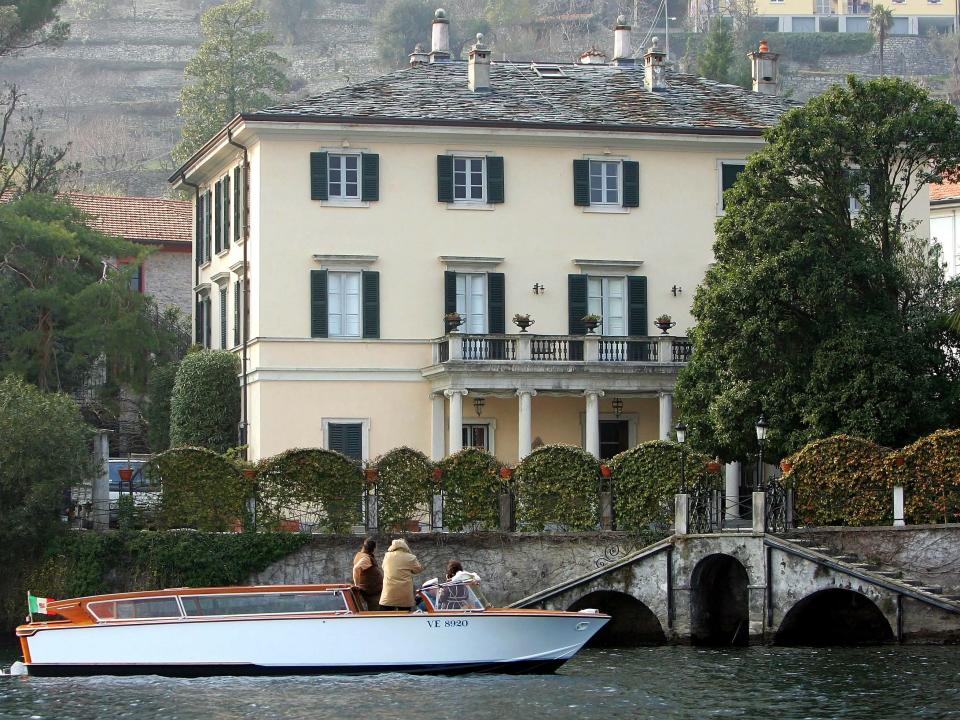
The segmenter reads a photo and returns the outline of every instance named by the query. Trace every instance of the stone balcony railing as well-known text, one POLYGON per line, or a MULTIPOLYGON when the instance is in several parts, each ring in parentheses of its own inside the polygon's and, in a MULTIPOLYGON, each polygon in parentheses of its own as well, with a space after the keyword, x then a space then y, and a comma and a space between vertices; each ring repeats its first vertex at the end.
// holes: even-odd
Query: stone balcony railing
POLYGON ((441 364, 453 361, 486 363, 498 361, 544 363, 610 363, 633 364, 687 363, 693 346, 687 338, 666 335, 654 336, 547 335, 540 335, 524 333, 508 335, 452 333, 434 342, 434 363, 441 364))

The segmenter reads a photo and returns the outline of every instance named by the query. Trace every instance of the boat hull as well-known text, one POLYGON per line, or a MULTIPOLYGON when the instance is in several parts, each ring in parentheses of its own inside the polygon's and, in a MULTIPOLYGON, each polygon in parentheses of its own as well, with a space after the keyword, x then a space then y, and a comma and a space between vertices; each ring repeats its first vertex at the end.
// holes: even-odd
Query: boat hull
POLYGON ((503 673, 551 673, 575 654, 608 620, 607 616, 570 613, 486 613, 348 615, 287 618, 215 619, 118 623, 39 629, 26 639, 29 650, 28 672, 40 676, 111 675, 137 675, 152 674, 185 677, 234 675, 356 674, 398 672, 422 674, 503 673))

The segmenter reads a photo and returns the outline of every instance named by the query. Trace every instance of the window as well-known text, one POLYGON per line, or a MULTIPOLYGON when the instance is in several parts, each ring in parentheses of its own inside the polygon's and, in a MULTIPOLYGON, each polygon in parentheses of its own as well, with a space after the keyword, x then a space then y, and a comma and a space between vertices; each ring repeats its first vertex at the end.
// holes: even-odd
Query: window
POLYGON ((478 448, 488 452, 490 451, 489 434, 490 428, 488 424, 464 424, 462 427, 462 443, 464 448, 471 447, 478 448))
POLYGON ((176 597, 155 597, 153 598, 139 598, 96 602, 88 603, 87 608, 97 620, 153 619, 158 618, 173 618, 182 616, 176 597))
POLYGON ((345 599, 340 591, 326 592, 245 593, 230 595, 223 594, 182 596, 181 600, 187 616, 213 616, 236 615, 342 612, 347 610, 345 599))
POLYGON ((625 318, 626 302, 625 277, 601 277, 589 276, 588 281, 588 313, 602 316, 602 335, 607 336, 626 336, 626 323, 625 318))
POLYGON ((857 186, 857 190, 849 195, 848 200, 848 208, 851 218, 858 216, 863 208, 862 200, 869 198, 870 191, 868 183, 862 180, 862 175, 859 168, 851 168, 847 170, 847 176, 851 183, 857 186))
POLYGON ((220 344, 220 349, 227 349, 227 287, 221 287, 219 291, 219 316, 220 344))
POLYGON ((485 202, 486 175, 485 158, 475 158, 455 157, 453 161, 454 197, 454 202, 485 202))
POLYGON ((620 205, 620 183, 621 163, 617 161, 600 161, 590 160, 590 205, 620 205))
POLYGON ((328 336, 333 337, 360 337, 361 322, 360 309, 360 296, 361 274, 357 272, 328 272, 328 336))
POLYGON ((564 78, 568 77, 558 65, 542 65, 534 63, 531 66, 536 75, 542 78, 551 79, 564 78))
POLYGON ((195 343, 199 344, 206 348, 211 348, 211 301, 208 295, 198 295, 196 300, 195 311, 195 343))
POLYGON ((326 426, 326 436, 327 449, 339 452, 347 457, 357 461, 363 460, 363 422, 328 422, 326 426))
POLYGON ((720 196, 719 200, 718 211, 722 213, 725 209, 725 192, 732 187, 739 175, 745 167, 744 161, 720 161, 720 196))
POLYGON ((360 156, 354 154, 350 155, 330 154, 328 158, 328 198, 333 199, 347 199, 356 200, 360 199, 360 156))
POLYGON ((456 312, 466 319, 459 331, 470 334, 483 334, 487 332, 487 290, 486 275, 482 273, 472 274, 466 274, 456 273, 456 312))

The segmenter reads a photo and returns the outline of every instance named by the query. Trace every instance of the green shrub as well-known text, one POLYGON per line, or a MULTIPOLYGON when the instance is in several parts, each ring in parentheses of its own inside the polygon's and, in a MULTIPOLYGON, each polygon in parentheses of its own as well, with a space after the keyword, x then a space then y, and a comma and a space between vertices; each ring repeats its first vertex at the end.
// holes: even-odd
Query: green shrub
POLYGON ((378 527, 384 531, 403 530, 424 506, 431 509, 433 494, 439 489, 433 478, 433 465, 423 453, 408 447, 399 447, 388 452, 376 459, 373 464, 378 471, 377 496, 378 527))
POLYGON ((795 490, 794 511, 799 524, 823 526, 830 525, 866 525, 889 524, 892 520, 892 496, 893 476, 891 472, 890 451, 867 439, 843 435, 838 435, 809 443, 786 460, 793 465, 784 478, 795 490))
POLYGON ((708 457, 699 453, 689 451, 676 442, 664 440, 657 440, 643 443, 617 455, 609 463, 613 478, 613 496, 617 530, 640 530, 651 527, 661 530, 671 527, 674 517, 674 495, 679 491, 681 475, 680 452, 684 452, 684 472, 687 484, 701 483, 720 490, 722 481, 719 472, 711 473, 707 470, 708 457))
POLYGON ((162 491, 160 504, 156 517, 159 528, 180 528, 189 527, 207 531, 225 531, 245 522, 247 514, 247 500, 254 494, 253 480, 245 477, 238 466, 227 458, 208 449, 187 447, 171 449, 154 457, 146 470, 149 479, 160 484, 162 491))
POLYGON ((351 526, 363 522, 362 507, 364 488, 363 476, 359 464, 339 453, 324 449, 291 449, 272 457, 261 460, 257 467, 258 486, 258 527, 280 529, 282 521, 296 520, 304 530, 315 526, 334 533, 348 532, 351 526))
POLYGON ((237 444, 240 409, 239 362, 236 356, 226 351, 202 351, 189 354, 181 361, 177 371, 170 403, 170 442, 174 447, 186 446, 203 447, 221 453, 237 444))
POLYGON ((520 529, 528 531, 542 531, 548 526, 565 531, 582 531, 596 529, 599 519, 599 490, 600 464, 593 455, 576 446, 561 444, 543 446, 533 451, 517 465, 514 475, 514 487, 517 503, 517 524, 520 529))
POLYGON ((173 362, 157 366, 151 371, 148 381, 145 417, 147 425, 147 436, 150 449, 154 452, 160 452, 170 447, 170 413, 171 399, 179 363, 173 362))
POLYGON ((502 465, 494 456, 478 448, 468 447, 441 460, 437 464, 442 473, 441 480, 443 492, 443 524, 451 532, 476 529, 495 529, 499 527, 499 495, 501 491, 500 469, 502 465))
POLYGON ((905 512, 907 521, 911 523, 937 523, 956 522, 960 517, 960 430, 941 430, 922 438, 905 448, 900 455, 903 459, 902 467, 888 461, 887 466, 893 468, 893 484, 902 484, 905 488, 905 512))

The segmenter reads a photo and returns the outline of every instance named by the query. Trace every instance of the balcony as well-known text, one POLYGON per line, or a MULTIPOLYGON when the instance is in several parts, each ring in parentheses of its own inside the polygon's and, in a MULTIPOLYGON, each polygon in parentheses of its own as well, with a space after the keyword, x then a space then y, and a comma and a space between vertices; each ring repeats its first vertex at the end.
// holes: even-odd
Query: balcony
POLYGON ((491 335, 473 335, 455 333, 436 340, 434 346, 434 363, 440 365, 449 363, 478 364, 513 363, 581 365, 591 363, 605 363, 626 365, 686 364, 693 348, 691 342, 685 337, 662 336, 537 335, 531 334, 491 335))

